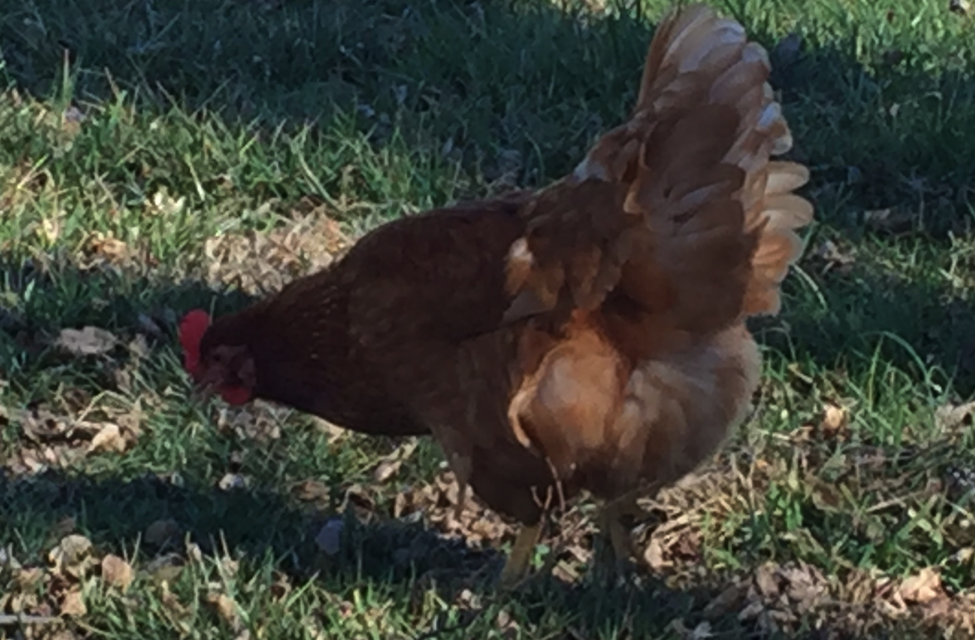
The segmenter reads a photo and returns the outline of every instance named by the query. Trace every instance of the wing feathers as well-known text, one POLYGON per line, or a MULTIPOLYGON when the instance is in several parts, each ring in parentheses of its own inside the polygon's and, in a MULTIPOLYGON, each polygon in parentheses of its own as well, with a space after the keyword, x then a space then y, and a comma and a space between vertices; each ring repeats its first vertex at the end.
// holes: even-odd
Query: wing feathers
POLYGON ((687 331, 713 331, 753 314, 778 312, 780 284, 803 247, 796 230, 813 220, 813 205, 793 192, 809 180, 809 170, 797 163, 770 159, 791 149, 792 135, 768 81, 771 65, 763 47, 748 41, 744 28, 734 20, 719 17, 704 4, 694 4, 674 13, 661 23, 649 48, 637 103, 630 121, 600 137, 573 173, 537 195, 534 205, 523 212, 528 226, 518 267, 508 266, 509 290, 515 299, 508 316, 517 319, 552 311, 565 315, 576 309, 594 309, 615 289, 655 315, 657 324, 687 331))

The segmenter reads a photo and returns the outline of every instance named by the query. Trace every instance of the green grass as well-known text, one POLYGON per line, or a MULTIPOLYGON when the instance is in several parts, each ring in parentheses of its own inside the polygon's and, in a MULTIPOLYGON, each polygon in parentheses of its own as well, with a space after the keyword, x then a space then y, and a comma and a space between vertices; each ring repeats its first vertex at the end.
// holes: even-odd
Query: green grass
MULTIPOLYGON (((34 625, 34 634, 58 631, 93 638, 354 638, 683 638, 704 622, 721 638, 786 637, 965 637, 975 611, 972 416, 947 414, 975 392, 975 22, 939 1, 737 0, 722 5, 773 51, 774 79, 797 140, 794 156, 810 165, 817 216, 806 256, 789 281, 783 314, 755 325, 766 352, 765 377, 755 415, 696 483, 666 492, 657 508, 665 524, 644 534, 655 569, 612 591, 566 577, 585 563, 567 558, 557 575, 509 596, 492 593, 481 579, 497 566, 511 533, 486 513, 461 528, 472 546, 435 535, 446 530, 439 452, 424 441, 391 479, 375 479, 376 464, 406 443, 336 434, 305 417, 260 407, 235 426, 213 406, 192 404, 175 345, 173 319, 193 305, 237 308, 247 300, 232 281, 241 269, 257 269, 273 246, 261 240, 327 214, 353 236, 389 218, 512 185, 540 186, 574 164, 593 137, 621 120, 635 97, 643 54, 664 2, 617 4, 531 1, 259 0, 168 2, 101 0, 36 0, 3 9, 0 19, 0 404, 0 547, 26 567, 44 567, 39 583, 0 560, 0 613, 59 614, 66 594, 80 587, 87 612, 61 623, 34 625), (50 564, 48 554, 71 531, 91 539, 96 566, 107 552, 126 557, 137 573, 124 594, 94 567, 73 578, 50 564), (102 353, 79 357, 51 344, 63 329, 90 325, 110 330, 119 343, 102 353), (324 521, 338 514, 347 523, 338 551, 324 554, 314 541, 324 521), (129 443, 124 453, 86 450, 94 434, 111 422, 129 443), (207 603, 217 592, 234 599, 236 615, 207 603), (931 567, 942 584, 917 597, 931 567), (151 524, 174 520, 170 537, 151 524), (789 572, 772 588, 772 569, 789 572), (245 488, 220 488, 240 476, 245 488)), ((323 258, 314 235, 298 234, 300 255, 274 258, 279 279, 323 258)), ((588 554, 588 507, 569 516, 558 543, 588 554)), ((0 625, 0 637, 18 637, 15 625, 0 625)))

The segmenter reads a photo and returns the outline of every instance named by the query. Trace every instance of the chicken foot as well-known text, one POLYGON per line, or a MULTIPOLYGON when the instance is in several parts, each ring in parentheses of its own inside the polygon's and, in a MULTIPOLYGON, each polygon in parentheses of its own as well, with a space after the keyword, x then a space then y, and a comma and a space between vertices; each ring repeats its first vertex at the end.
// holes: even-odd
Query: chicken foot
POLYGON ((541 521, 534 525, 528 526, 521 526, 515 540, 510 553, 500 575, 500 586, 504 589, 509 589, 517 585, 526 575, 536 546, 540 539, 544 523, 541 521))

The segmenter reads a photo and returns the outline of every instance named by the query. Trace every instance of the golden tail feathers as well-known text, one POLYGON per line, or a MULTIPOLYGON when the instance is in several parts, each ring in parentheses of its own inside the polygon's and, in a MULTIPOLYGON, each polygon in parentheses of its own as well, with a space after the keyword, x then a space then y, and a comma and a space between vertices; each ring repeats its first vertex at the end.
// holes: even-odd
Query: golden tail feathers
POLYGON ((770 160, 792 148, 792 135, 767 81, 771 69, 765 49, 748 41, 743 27, 732 19, 720 18, 708 6, 694 4, 672 14, 661 23, 650 46, 637 104, 629 121, 599 138, 573 173, 539 193, 523 211, 527 224, 527 234, 512 245, 507 261, 508 289, 513 298, 505 319, 509 321, 545 313, 597 308, 613 290, 672 325, 693 333, 716 330, 749 315, 777 313, 780 305, 779 286, 803 248, 797 230, 812 221, 813 205, 792 192, 808 181, 808 170, 800 164, 770 160))

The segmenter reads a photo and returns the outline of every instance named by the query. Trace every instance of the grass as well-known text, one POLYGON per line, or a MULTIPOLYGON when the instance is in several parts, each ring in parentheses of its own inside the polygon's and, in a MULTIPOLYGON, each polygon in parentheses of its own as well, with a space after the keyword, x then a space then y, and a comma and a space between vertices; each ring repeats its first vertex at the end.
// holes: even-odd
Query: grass
POLYGON ((765 377, 755 414, 715 462, 685 486, 667 491, 656 508, 664 524, 641 533, 651 570, 610 593, 573 575, 589 555, 587 506, 571 513, 557 543, 574 551, 553 578, 506 597, 484 589, 479 577, 499 564, 491 545, 510 542, 512 533, 494 517, 474 511, 458 526, 444 519, 451 490, 434 447, 423 441, 404 462, 395 457, 411 443, 344 435, 304 417, 262 406, 239 414, 191 403, 175 346, 173 320, 192 305, 238 308, 259 287, 329 261, 329 247, 347 244, 330 219, 352 237, 386 219, 512 185, 541 185, 572 166, 595 135, 621 120, 635 96, 643 53, 664 2, 629 3, 294 0, 151 2, 33 0, 0 14, 0 216, 0 449, 5 469, 0 494, 0 621, 14 612, 65 616, 65 622, 0 625, 0 637, 197 638, 698 638, 708 629, 721 638, 970 637, 975 614, 972 417, 965 405, 975 391, 975 77, 975 23, 938 0, 869 3, 735 0, 722 5, 772 50, 777 86, 796 138, 795 156, 810 165, 818 217, 780 318, 755 324, 765 352, 765 377), (71 343, 70 328, 106 329, 110 337, 71 343), (320 532, 333 516, 345 525, 337 541, 320 532))

